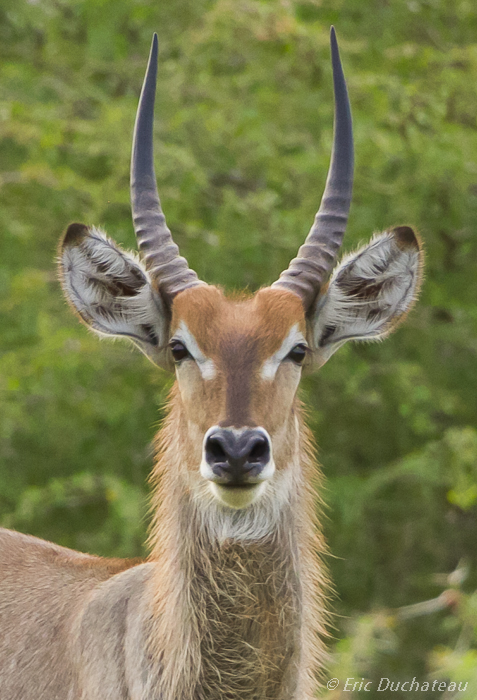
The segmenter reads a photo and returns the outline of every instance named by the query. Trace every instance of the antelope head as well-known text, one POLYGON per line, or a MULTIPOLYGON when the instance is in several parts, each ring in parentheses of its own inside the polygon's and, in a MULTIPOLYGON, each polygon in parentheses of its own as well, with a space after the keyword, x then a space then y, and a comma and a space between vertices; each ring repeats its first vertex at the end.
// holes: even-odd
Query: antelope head
POLYGON ((176 372, 177 427, 185 460, 184 474, 191 492, 223 509, 246 509, 284 494, 284 484, 293 483, 299 439, 296 393, 304 366, 319 367, 347 340, 381 340, 397 327, 413 304, 420 284, 422 256, 418 239, 412 228, 403 225, 374 236, 370 242, 335 266, 346 226, 352 193, 353 153, 351 113, 334 30, 330 32, 335 100, 335 122, 331 162, 322 202, 306 241, 286 271, 269 287, 260 289, 254 296, 227 298, 219 288, 201 282, 180 254, 166 224, 157 191, 153 162, 152 134, 157 64, 157 40, 154 36, 134 131, 131 172, 132 213, 141 259, 125 252, 98 230, 78 223, 69 225, 60 247, 61 280, 66 297, 82 321, 99 335, 130 337, 156 365, 176 372))

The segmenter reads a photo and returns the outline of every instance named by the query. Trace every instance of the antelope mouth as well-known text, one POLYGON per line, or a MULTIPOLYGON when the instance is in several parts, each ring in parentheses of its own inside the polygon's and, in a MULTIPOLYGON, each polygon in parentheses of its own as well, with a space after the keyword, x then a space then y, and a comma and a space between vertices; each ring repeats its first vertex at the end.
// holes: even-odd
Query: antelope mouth
POLYGON ((257 500, 266 488, 266 483, 262 482, 249 484, 222 484, 211 481, 210 486, 212 492, 219 502, 228 507, 239 510, 247 507, 257 500))
POLYGON ((220 482, 218 485, 225 489, 230 490, 252 490, 256 488, 259 484, 260 483, 248 483, 242 484, 243 483, 230 484, 224 483, 220 484, 220 482))

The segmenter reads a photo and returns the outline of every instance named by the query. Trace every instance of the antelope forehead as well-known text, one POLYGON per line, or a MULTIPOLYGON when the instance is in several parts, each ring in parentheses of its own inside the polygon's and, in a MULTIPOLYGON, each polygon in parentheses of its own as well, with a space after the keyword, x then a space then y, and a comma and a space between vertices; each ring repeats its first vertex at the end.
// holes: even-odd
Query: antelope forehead
POLYGON ((281 363, 287 356, 295 345, 306 342, 304 335, 299 329, 299 324, 294 324, 277 351, 263 362, 260 374, 262 379, 269 381, 273 380, 281 363))
MULTIPOLYGON (((190 330, 185 321, 181 321, 174 335, 174 337, 183 342, 192 357, 195 361, 199 369, 204 380, 209 380, 214 379, 217 375, 216 363, 202 351, 194 335, 190 330)), ((263 361, 260 372, 260 377, 264 380, 270 381, 273 380, 281 363, 288 355, 295 345, 306 342, 304 335, 299 329, 299 324, 295 323, 291 328, 278 349, 273 354, 263 361)))

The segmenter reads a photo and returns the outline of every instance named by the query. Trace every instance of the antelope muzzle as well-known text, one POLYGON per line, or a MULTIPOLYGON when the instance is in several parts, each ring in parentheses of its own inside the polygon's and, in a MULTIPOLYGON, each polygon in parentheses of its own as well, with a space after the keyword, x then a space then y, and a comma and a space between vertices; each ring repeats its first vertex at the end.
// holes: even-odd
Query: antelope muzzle
POLYGON ((270 479, 275 470, 272 458, 270 438, 267 432, 262 428, 223 428, 215 426, 207 431, 204 440, 201 473, 211 484, 213 493, 221 501, 232 508, 240 508, 245 507, 254 501, 263 490, 266 481, 270 479))

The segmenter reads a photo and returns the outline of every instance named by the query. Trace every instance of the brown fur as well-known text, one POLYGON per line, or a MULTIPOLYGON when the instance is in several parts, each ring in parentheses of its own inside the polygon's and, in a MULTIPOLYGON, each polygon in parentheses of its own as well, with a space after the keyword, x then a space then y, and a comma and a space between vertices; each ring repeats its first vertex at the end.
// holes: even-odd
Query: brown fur
POLYGON ((277 381, 264 386, 257 375, 263 361, 277 351, 292 326, 296 324, 305 336, 306 323, 301 300, 296 295, 281 289, 264 288, 251 298, 229 300, 217 287, 206 285, 182 292, 174 302, 171 326, 171 337, 181 321, 186 323, 190 331, 198 341, 204 354, 213 360, 219 370, 217 378, 205 383, 200 379, 198 370, 191 365, 186 385, 181 390, 184 409, 189 413, 203 434, 213 424, 243 425, 261 425, 272 435, 289 412, 294 395, 289 389, 286 375, 288 370, 284 366, 277 381))
MULTIPOLYGON (((325 548, 315 522, 315 497, 311 488, 314 469, 309 436, 304 427, 289 368, 282 366, 274 382, 262 382, 257 375, 262 362, 277 350, 295 323, 305 333, 305 321, 300 299, 287 291, 266 288, 250 299, 227 300, 215 287, 200 287, 180 295, 173 306, 171 336, 182 321, 200 343, 200 348, 220 369, 215 379, 203 382, 193 361, 184 367, 186 382, 180 378, 171 395, 169 416, 158 439, 159 459, 153 475, 155 520, 151 538, 154 560, 168 562, 168 567, 158 567, 155 582, 155 629, 152 639, 153 655, 161 655, 164 669, 160 684, 164 697, 185 700, 304 700, 313 696, 315 671, 323 667, 324 651, 319 635, 325 632, 324 598, 327 578, 317 554, 325 548), (223 509, 202 492, 197 466, 200 461, 201 441, 197 439, 213 424, 241 426, 260 425, 271 434, 277 471, 293 468, 292 485, 275 526, 263 537, 236 540, 232 537, 217 538, 217 524, 224 516, 223 509)), ((245 514, 238 512, 233 516, 238 527, 245 514)), ((252 508, 261 509, 260 501, 252 508)))

